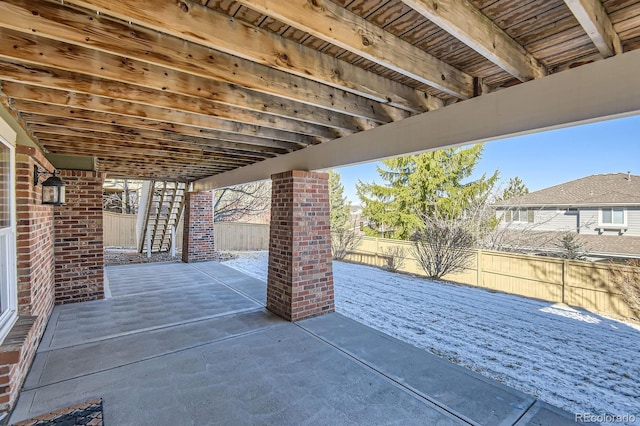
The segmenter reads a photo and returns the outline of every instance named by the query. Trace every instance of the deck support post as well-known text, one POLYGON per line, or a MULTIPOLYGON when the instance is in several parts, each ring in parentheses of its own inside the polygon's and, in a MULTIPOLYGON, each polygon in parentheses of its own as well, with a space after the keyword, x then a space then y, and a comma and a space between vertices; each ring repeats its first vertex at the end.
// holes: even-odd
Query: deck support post
POLYGON ((215 259, 213 198, 213 191, 207 191, 205 192, 187 192, 185 201, 182 257, 182 261, 186 263, 210 261, 215 259))
POLYGON ((272 194, 267 295, 267 309, 290 321, 296 321, 334 311, 334 295, 332 265, 328 174, 303 171, 291 171, 272 175, 272 194))

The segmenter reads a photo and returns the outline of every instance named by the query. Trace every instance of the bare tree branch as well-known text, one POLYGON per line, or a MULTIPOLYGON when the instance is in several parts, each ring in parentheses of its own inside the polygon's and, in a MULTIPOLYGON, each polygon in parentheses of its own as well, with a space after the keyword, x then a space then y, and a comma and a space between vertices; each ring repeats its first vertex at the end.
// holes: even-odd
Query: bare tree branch
POLYGON ((264 214, 269 211, 271 200, 271 185, 269 181, 262 181, 223 189, 215 192, 214 205, 214 222, 240 221, 255 216, 264 214))

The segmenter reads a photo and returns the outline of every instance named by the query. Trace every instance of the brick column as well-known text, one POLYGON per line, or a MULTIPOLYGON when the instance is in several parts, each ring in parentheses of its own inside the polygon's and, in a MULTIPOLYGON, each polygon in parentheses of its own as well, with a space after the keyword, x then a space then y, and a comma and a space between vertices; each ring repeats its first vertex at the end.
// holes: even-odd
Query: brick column
POLYGON ((296 321, 334 311, 334 296, 331 251, 330 214, 328 184, 328 174, 302 171, 289 171, 272 176, 272 195, 267 295, 267 308, 278 315, 290 321, 296 321))
POLYGON ((61 170, 60 176, 66 184, 66 205, 54 207, 55 247, 55 287, 56 303, 60 304, 94 300, 104 298, 104 273, 102 187, 105 175, 99 172, 70 170, 61 170))
POLYGON ((210 191, 206 192, 190 192, 186 193, 184 216, 183 242, 182 253, 182 261, 186 263, 208 261, 215 259, 214 231, 213 192, 210 191))

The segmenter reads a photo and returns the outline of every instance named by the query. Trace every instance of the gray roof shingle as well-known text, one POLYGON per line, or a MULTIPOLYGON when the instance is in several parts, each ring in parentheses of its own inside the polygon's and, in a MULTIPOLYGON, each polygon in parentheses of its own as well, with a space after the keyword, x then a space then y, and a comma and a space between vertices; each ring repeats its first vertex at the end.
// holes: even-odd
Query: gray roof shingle
POLYGON ((586 205, 590 206, 609 205, 640 205, 640 176, 623 173, 615 173, 613 174, 601 174, 593 175, 557 185, 504 201, 496 203, 497 206, 552 206, 556 205, 569 206, 577 206, 586 205))

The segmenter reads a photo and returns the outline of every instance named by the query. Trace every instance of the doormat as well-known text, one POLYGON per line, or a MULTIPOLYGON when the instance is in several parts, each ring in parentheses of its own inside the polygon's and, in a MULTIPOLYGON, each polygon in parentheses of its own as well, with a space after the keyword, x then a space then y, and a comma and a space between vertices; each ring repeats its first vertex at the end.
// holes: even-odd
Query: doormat
POLYGON ((83 403, 60 409, 50 413, 35 417, 31 419, 12 424, 12 426, 75 426, 79 425, 94 426, 103 426, 103 412, 102 399, 95 399, 83 403))

